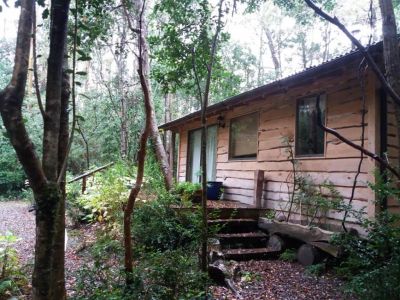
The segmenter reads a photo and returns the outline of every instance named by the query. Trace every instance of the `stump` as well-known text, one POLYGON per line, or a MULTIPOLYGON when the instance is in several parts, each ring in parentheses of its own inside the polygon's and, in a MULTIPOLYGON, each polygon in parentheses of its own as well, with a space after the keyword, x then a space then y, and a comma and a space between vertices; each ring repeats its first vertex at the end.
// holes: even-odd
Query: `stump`
POLYGON ((268 241, 267 248, 271 250, 272 251, 281 252, 285 250, 286 248, 286 243, 283 238, 278 235, 275 234, 271 236, 268 241))
POLYGON ((308 266, 321 262, 324 256, 322 251, 321 251, 317 248, 311 245, 307 244, 304 244, 298 249, 297 254, 297 260, 304 266, 308 266))

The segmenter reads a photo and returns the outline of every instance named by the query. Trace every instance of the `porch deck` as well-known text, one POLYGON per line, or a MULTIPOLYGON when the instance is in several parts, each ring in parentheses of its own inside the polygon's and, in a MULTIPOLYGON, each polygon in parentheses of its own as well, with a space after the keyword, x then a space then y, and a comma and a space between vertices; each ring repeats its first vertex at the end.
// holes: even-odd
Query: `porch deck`
MULTIPOLYGON (((255 206, 242 203, 237 201, 221 200, 207 200, 207 208, 209 215, 209 219, 238 219, 247 218, 256 220, 260 217, 266 216, 267 209, 256 208, 255 206)), ((175 206, 174 208, 178 210, 192 210, 199 209, 201 204, 199 203, 194 203, 192 207, 183 207, 175 206)))

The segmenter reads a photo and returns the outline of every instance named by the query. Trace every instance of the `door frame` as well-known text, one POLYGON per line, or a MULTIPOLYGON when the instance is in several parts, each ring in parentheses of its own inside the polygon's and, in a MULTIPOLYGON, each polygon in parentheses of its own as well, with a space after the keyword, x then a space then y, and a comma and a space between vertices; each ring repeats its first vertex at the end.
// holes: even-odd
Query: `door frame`
MULTIPOLYGON (((185 177, 187 182, 192 182, 190 177, 191 175, 192 168, 192 164, 190 152, 191 151, 190 142, 190 136, 192 132, 203 129, 200 127, 199 127, 189 130, 188 129, 187 140, 188 141, 187 145, 186 170, 186 175, 185 177)), ((213 167, 216 169, 217 156, 218 142, 218 130, 219 128, 217 123, 215 123, 208 125, 207 128, 215 126, 216 128, 216 148, 217 148, 215 152, 215 163, 213 167)))

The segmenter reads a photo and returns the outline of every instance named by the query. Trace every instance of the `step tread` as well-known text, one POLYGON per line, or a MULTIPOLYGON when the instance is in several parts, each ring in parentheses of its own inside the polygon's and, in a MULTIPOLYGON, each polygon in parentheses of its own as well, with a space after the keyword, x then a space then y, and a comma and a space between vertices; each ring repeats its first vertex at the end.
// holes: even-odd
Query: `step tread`
POLYGON ((219 238, 227 238, 225 239, 234 238, 264 238, 268 237, 268 235, 262 232, 247 232, 243 233, 224 233, 216 234, 216 237, 219 238))
POLYGON ((243 223, 252 222, 250 223, 256 222, 257 224, 257 220, 256 219, 246 218, 243 218, 239 219, 216 219, 208 220, 209 225, 210 224, 217 223, 243 223))
POLYGON ((266 247, 261 247, 263 248, 247 248, 227 249, 223 250, 224 255, 225 254, 231 255, 235 255, 242 254, 240 255, 251 254, 258 254, 274 252, 271 249, 266 247))

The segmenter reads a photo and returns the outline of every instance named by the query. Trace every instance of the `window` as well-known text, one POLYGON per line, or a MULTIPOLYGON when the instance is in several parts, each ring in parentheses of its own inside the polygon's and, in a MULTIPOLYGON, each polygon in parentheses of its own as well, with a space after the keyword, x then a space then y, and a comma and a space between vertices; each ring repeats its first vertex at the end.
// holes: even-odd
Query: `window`
POLYGON ((317 100, 319 97, 319 104, 321 112, 321 118, 323 125, 325 122, 326 95, 319 95, 305 98, 299 100, 297 106, 296 131, 296 155, 301 156, 323 155, 324 153, 325 135, 323 129, 318 125, 317 114, 317 100))
POLYGON ((229 157, 233 159, 257 158, 258 142, 258 113, 254 113, 249 115, 238 117, 231 120, 230 129, 229 157))

